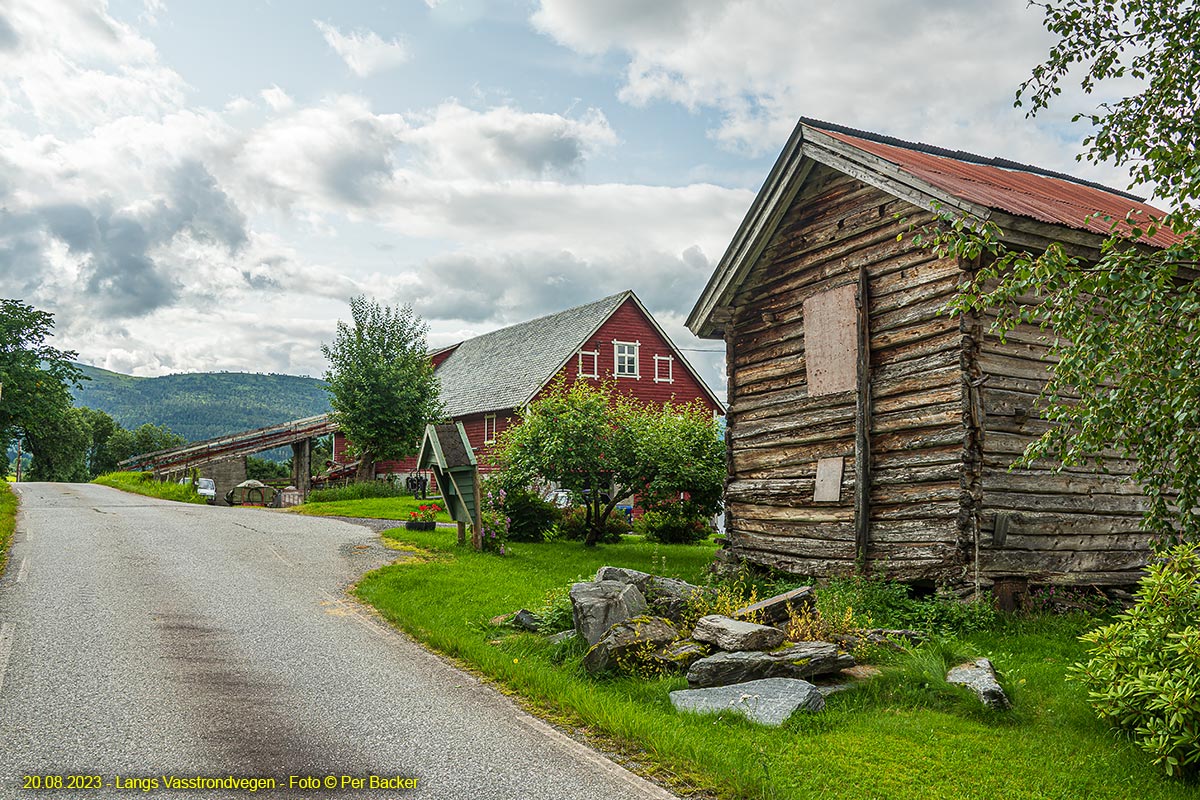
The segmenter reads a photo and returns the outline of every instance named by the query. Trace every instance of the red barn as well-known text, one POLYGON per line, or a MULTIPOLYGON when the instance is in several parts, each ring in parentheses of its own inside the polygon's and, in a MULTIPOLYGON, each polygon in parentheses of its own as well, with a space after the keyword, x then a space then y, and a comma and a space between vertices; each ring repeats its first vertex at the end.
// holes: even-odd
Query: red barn
MULTIPOLYGON (((515 411, 540 396, 560 376, 568 379, 613 380, 618 391, 648 402, 702 402, 715 413, 725 413, 721 403, 630 289, 591 303, 494 331, 430 353, 441 384, 441 396, 448 418, 462 422, 484 472, 489 468, 488 456, 498 434, 515 421, 515 411)), ((376 463, 375 476, 410 473, 415 467, 415 459, 376 463)), ((334 458, 340 462, 347 461, 345 437, 335 433, 334 458)))

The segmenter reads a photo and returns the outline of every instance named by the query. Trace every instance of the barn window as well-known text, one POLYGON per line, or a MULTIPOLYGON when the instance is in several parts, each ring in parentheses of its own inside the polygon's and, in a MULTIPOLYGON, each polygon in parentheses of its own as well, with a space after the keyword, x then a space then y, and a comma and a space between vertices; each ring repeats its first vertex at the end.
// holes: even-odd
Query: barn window
POLYGON ((484 420, 484 443, 489 444, 494 443, 496 439, 496 414, 487 414, 484 420))
POLYGON ((673 383, 673 356, 664 356, 654 355, 655 369, 655 373, 654 382, 659 383, 664 382, 669 383, 673 383))
POLYGON ((624 342, 613 340, 615 365, 614 374, 618 378, 623 377, 640 379, 639 359, 638 354, 640 342, 624 342))
POLYGON ((599 350, 587 351, 581 350, 578 354, 578 377, 599 378, 598 365, 599 350))
POLYGON ((857 329, 856 286, 851 284, 816 294, 803 302, 804 344, 808 390, 810 397, 854 390, 857 385, 857 329))

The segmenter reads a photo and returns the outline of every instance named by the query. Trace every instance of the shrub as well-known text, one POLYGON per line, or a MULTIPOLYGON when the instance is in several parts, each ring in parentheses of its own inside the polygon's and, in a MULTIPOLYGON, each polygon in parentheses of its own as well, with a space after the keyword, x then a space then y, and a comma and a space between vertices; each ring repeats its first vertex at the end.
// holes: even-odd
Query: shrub
MULTIPOLYGON (((558 537, 575 541, 583 541, 586 537, 587 533, 585 508, 573 507, 561 511, 556 529, 558 537)), ((607 519, 602 536, 598 540, 602 543, 618 543, 623 535, 632 532, 630 524, 620 515, 614 514, 607 519)))
POLYGON ((633 524, 634 531, 645 536, 650 541, 674 544, 693 544, 708 538, 713 530, 706 519, 689 513, 683 504, 675 504, 667 508, 647 511, 633 524))
MULTIPOLYGON (((680 628, 684 630, 691 630, 701 617, 714 614, 731 617, 741 608, 758 602, 759 598, 756 587, 745 571, 740 571, 732 576, 709 584, 700 591, 691 594, 681 615, 680 628)), ((762 612, 756 612, 744 618, 749 622, 762 623, 762 612)))
POLYGON ((533 542, 543 542, 559 520, 559 509, 533 492, 525 488, 517 488, 507 491, 504 506, 509 521, 509 537, 512 541, 533 542))
POLYGON ((998 622, 998 616, 990 597, 968 602, 961 601, 954 595, 940 592, 929 598, 919 599, 911 597, 907 585, 880 577, 851 576, 831 579, 817 591, 817 611, 824 620, 843 622, 850 618, 860 628, 878 627, 912 629, 939 636, 959 636, 991 628, 998 622))
POLYGON ((1072 667, 1070 677, 1086 686, 1090 703, 1101 718, 1126 732, 1170 775, 1195 773, 1200 765, 1200 641, 1200 544, 1180 544, 1167 551, 1162 559, 1150 566, 1138 589, 1135 605, 1112 622, 1079 637, 1089 645, 1090 660, 1072 667))
POLYGON ((308 502, 333 502, 374 498, 385 498, 407 496, 411 494, 389 481, 381 480, 373 480, 347 484, 346 486, 321 489, 313 491, 309 494, 308 502))
POLYGON ((534 611, 543 620, 538 632, 549 634, 570 630, 574 628, 573 607, 569 594, 570 587, 574 583, 590 580, 583 576, 547 592, 541 606, 534 611))

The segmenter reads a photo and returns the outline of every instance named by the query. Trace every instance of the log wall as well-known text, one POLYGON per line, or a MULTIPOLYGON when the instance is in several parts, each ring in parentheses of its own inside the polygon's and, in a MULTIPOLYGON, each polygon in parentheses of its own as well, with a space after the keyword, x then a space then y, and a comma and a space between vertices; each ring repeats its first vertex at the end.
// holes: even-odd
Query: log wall
POLYGON ((870 520, 868 558, 870 569, 907 580, 961 581, 966 567, 963 502, 964 393, 962 375, 964 336, 959 323, 941 312, 963 276, 956 260, 939 260, 896 235, 907 229, 896 213, 918 222, 927 218, 913 206, 837 172, 819 166, 813 170, 755 267, 733 300, 733 319, 726 329, 729 388, 729 473, 726 519, 732 550, 743 559, 815 576, 849 573, 855 568, 856 391, 810 397, 806 380, 803 302, 817 293, 857 282, 860 268, 866 267, 870 300, 868 320, 872 392, 870 520), (840 501, 813 501, 817 460, 828 456, 845 459, 840 501))
POLYGON ((978 352, 978 371, 983 381, 979 391, 983 417, 980 480, 980 571, 985 578, 1020 576, 1039 582, 1122 585, 1136 583, 1149 555, 1149 536, 1140 529, 1147 501, 1131 478, 1134 462, 1109 457, 1104 460, 1108 475, 1088 466, 1061 468, 1052 460, 1041 461, 1026 469, 1012 470, 1009 465, 1048 428, 1037 399, 1048 378, 1047 334, 1032 326, 1023 326, 1009 334, 1004 342, 988 331, 990 320, 984 319, 978 352), (1008 516, 998 534, 997 519, 1008 516))

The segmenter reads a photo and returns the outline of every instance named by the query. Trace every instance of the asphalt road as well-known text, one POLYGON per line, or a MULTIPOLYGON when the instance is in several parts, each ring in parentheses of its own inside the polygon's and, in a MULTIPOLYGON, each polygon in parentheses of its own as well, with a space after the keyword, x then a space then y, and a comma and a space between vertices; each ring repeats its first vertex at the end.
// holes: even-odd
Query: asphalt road
POLYGON ((264 796, 308 798, 509 798, 613 800, 672 797, 516 708, 510 701, 378 622, 344 594, 347 586, 364 572, 396 557, 368 530, 348 523, 264 511, 174 504, 91 485, 19 484, 21 507, 9 565, 0 583, 0 798, 129 796, 143 794, 137 778, 160 781, 150 798, 211 798, 264 796), (286 788, 289 777, 416 776, 417 790, 322 789, 249 792, 223 789, 171 790, 162 781, 166 775, 272 777, 286 788), (106 787, 50 793, 23 788, 25 775, 101 775, 106 787))

